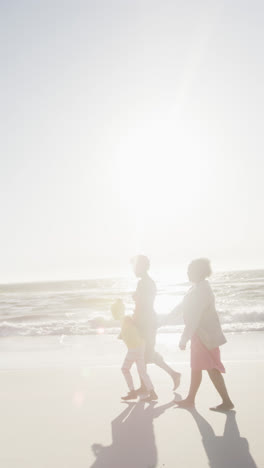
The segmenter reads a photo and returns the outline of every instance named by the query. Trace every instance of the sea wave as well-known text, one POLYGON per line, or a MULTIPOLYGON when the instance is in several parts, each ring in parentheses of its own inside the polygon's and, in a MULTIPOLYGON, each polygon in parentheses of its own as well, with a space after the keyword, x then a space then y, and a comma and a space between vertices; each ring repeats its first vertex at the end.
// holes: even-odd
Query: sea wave
MULTIPOLYGON (((87 319, 65 318, 60 317, 54 318, 43 316, 39 317, 26 316, 22 317, 14 317, 0 322, 0 336, 36 336, 59 335, 85 335, 108 334, 117 334, 120 330, 120 325, 118 321, 101 316, 87 319)), ((225 332, 264 331, 264 313, 255 312, 251 314, 246 313, 233 316, 231 321, 230 316, 222 317, 222 327, 225 332)), ((182 332, 184 326, 181 317, 171 321, 168 325, 164 325, 164 315, 158 315, 158 333, 178 333, 182 332)))
MULTIPOLYGON (((124 301, 127 313, 132 313, 134 305, 132 298, 132 294, 136 286, 136 280, 120 278, 102 279, 22 284, 0 285, 0 336, 35 336, 58 335, 84 335, 106 333, 118 333, 119 324, 111 318, 110 308, 112 303, 119 297, 124 301)), ((216 302, 221 323, 225 332, 242 331, 264 330, 264 269, 254 271, 226 272, 215 274, 210 281, 216 297, 216 302)), ((165 317, 174 306, 179 303, 190 286, 185 282, 175 282, 165 278, 157 281, 158 293, 156 304, 157 317, 159 326, 158 333, 165 333, 180 332, 184 326, 181 316, 166 322, 165 317)))

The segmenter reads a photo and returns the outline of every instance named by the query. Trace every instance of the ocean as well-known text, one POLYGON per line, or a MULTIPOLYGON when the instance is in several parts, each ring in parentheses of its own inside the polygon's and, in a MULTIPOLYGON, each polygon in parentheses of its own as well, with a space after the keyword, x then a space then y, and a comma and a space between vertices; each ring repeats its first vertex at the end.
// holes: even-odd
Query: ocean
MULTIPOLYGON (((0 336, 34 336, 57 335, 63 336, 72 335, 96 335, 117 333, 119 327, 117 322, 112 319, 110 309, 112 303, 118 298, 122 298, 126 306, 127 313, 132 313, 133 309, 132 294, 136 286, 136 280, 132 278, 105 278, 101 279, 11 284, 0 285, 0 336)), ((216 304, 224 332, 264 331, 264 270, 246 271, 232 271, 216 273, 210 279, 212 287, 216 297, 216 304)), ((176 280, 164 276, 156 280, 158 293, 155 305, 159 322, 164 322, 164 316, 170 312, 180 301, 190 286, 189 282, 176 280)), ((159 326, 158 331, 164 333, 180 332, 183 327, 182 317, 178 317, 166 325, 159 326)))

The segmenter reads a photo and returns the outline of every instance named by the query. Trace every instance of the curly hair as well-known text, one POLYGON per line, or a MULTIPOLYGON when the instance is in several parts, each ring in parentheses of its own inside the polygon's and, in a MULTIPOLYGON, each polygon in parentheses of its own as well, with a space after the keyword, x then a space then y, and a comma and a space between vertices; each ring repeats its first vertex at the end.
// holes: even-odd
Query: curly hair
POLYGON ((195 281, 199 281, 203 280, 211 275, 212 272, 210 263, 209 259, 205 258, 199 258, 194 260, 190 263, 188 267, 188 271, 190 275, 195 281))

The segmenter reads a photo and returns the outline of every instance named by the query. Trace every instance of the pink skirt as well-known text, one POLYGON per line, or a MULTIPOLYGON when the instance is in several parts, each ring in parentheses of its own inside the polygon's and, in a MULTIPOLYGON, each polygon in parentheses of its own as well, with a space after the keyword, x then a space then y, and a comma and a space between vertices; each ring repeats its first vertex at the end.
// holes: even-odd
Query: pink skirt
POLYGON ((217 369, 220 373, 225 373, 225 369, 221 361, 220 352, 219 347, 209 350, 206 347, 201 341, 199 337, 195 333, 191 340, 191 368, 194 370, 206 370, 217 369))

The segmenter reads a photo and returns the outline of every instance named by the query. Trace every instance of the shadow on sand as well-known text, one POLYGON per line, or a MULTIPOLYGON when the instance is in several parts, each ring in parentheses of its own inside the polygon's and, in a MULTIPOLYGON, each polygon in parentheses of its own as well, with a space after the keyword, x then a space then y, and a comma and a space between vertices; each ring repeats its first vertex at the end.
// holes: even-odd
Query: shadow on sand
MULTIPOLYGON (((154 419, 159 417, 169 408, 175 405, 175 399, 166 404, 159 406, 154 402, 147 404, 142 402, 130 403, 126 403, 126 406, 119 416, 112 421, 112 445, 106 446, 96 443, 92 445, 92 450, 96 458, 90 468, 157 468, 158 459, 153 424, 154 419)), ((193 417, 201 434, 203 446, 208 458, 208 466, 212 468, 258 468, 250 453, 249 444, 246 438, 241 437, 239 431, 236 420, 236 411, 230 411, 224 414, 226 418, 223 436, 216 436, 212 427, 206 420, 196 409, 188 410, 193 417)), ((177 448, 175 454, 175 466, 177 466, 177 448)), ((176 395, 176 399, 180 399, 180 395, 176 395)), ((197 468, 199 467, 199 460, 197 460, 197 468)))
POLYGON ((198 413, 196 409, 188 410, 192 415, 197 425, 201 435, 204 448, 208 458, 209 466, 212 468, 258 468, 250 453, 249 444, 246 438, 240 437, 240 435, 236 420, 236 411, 230 411, 224 414, 226 418, 223 436, 216 436, 210 424, 198 413))
POLYGON ((159 416, 175 404, 175 400, 166 404, 159 406, 154 402, 147 404, 143 402, 130 403, 126 403, 126 408, 117 418, 112 421, 112 445, 108 446, 104 446, 100 444, 93 444, 92 449, 96 459, 90 468, 157 468, 157 450, 155 440, 153 425, 153 420, 159 416))

